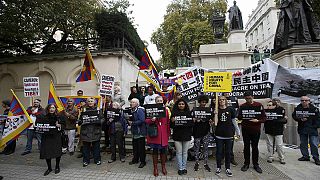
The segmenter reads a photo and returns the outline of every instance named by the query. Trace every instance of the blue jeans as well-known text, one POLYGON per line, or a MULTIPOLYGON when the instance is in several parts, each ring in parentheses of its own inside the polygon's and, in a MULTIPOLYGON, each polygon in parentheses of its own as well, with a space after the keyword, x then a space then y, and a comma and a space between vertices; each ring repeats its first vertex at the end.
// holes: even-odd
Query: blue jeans
POLYGON ((190 145, 190 141, 174 141, 176 149, 176 155, 178 168, 179 170, 183 170, 187 169, 186 165, 187 161, 189 145, 190 145))
POLYGON ((26 145, 25 152, 31 152, 32 148, 32 144, 34 136, 37 139, 38 143, 38 148, 40 151, 41 143, 41 134, 40 134, 34 131, 36 130, 33 129, 27 129, 27 143, 26 145))
POLYGON ((225 157, 225 167, 226 169, 230 169, 231 155, 233 139, 234 138, 230 139, 222 139, 216 138, 216 156, 217 168, 221 168, 221 162, 223 157, 225 157))
POLYGON ((318 140, 318 136, 313 136, 306 134, 299 134, 300 136, 300 149, 301 153, 305 158, 309 158, 308 143, 309 142, 310 146, 311 152, 312 157, 315 159, 319 159, 318 146, 319 142, 318 140), (307 140, 309 137, 309 141, 307 140))
POLYGON ((100 148, 100 141, 87 142, 83 141, 83 162, 85 162, 89 164, 90 162, 90 155, 91 145, 92 143, 93 154, 94 162, 97 163, 99 161, 101 161, 100 148))

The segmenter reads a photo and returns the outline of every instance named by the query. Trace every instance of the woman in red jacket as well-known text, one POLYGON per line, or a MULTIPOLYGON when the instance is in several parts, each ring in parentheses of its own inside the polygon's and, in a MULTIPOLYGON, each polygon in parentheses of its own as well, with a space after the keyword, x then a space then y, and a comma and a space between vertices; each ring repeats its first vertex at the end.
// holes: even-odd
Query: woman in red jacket
MULTIPOLYGON (((166 159, 166 151, 170 134, 170 123, 169 110, 170 109, 166 108, 166 117, 162 118, 156 118, 148 119, 148 118, 145 120, 147 125, 154 123, 157 125, 158 133, 158 135, 154 137, 149 137, 151 136, 147 135, 147 143, 153 150, 153 164, 154 168, 153 172, 154 176, 159 176, 157 167, 158 159, 158 154, 159 150, 160 152, 162 171, 162 172, 165 176, 167 173, 165 165, 166 159)), ((163 106, 163 98, 162 96, 158 96, 154 99, 157 104, 162 104, 163 106)))

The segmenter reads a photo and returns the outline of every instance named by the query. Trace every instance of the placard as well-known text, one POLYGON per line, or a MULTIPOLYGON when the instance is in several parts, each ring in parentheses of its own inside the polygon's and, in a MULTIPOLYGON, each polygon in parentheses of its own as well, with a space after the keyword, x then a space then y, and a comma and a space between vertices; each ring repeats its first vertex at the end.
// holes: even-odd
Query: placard
POLYGON ((47 133, 49 134, 57 130, 57 127, 55 126, 53 126, 49 124, 41 123, 37 123, 34 127, 36 132, 39 133, 43 133, 41 134, 47 133))
POLYGON ((212 111, 210 107, 197 107, 193 108, 193 114, 194 118, 199 119, 204 122, 208 121, 213 118, 212 111))
POLYGON ((113 97, 114 85, 114 83, 115 77, 113 76, 102 74, 100 84, 99 94, 102 95, 108 95, 112 97, 113 97))
POLYGON ((231 92, 232 90, 232 72, 205 72, 204 75, 204 92, 231 92))
POLYGON ((240 110, 242 111, 240 112, 242 115, 242 120, 260 119, 259 118, 261 117, 262 113, 261 107, 260 106, 256 107, 251 107, 243 108, 242 106, 240 110))
POLYGON ((40 88, 39 77, 24 77, 23 79, 24 93, 24 97, 33 97, 40 96, 40 88))
POLYGON ((144 105, 145 110, 146 118, 153 118, 153 117, 157 118, 161 118, 166 117, 166 112, 165 107, 161 104, 148 104, 144 105))
POLYGON ((190 112, 178 112, 180 113, 176 113, 178 114, 174 116, 175 121, 173 122, 175 122, 175 126, 193 126, 194 122, 190 112))
POLYGON ((0 141, 2 138, 2 136, 4 128, 5 122, 6 124, 7 115, 0 115, 0 141))
POLYGON ((267 120, 279 120, 284 118, 284 113, 278 114, 276 110, 277 109, 265 109, 266 119, 267 120))
POLYGON ((130 107, 126 107, 126 109, 125 107, 123 111, 125 119, 131 121, 133 121, 133 117, 132 108, 130 107))
POLYGON ((98 110, 92 110, 94 111, 89 110, 91 111, 86 111, 81 113, 80 118, 81 120, 82 118, 82 125, 87 124, 99 124, 101 123, 100 116, 100 111, 98 110))
POLYGON ((121 113, 119 109, 117 109, 111 108, 106 111, 106 116, 107 120, 111 121, 109 122, 114 121, 119 121, 120 119, 121 113))

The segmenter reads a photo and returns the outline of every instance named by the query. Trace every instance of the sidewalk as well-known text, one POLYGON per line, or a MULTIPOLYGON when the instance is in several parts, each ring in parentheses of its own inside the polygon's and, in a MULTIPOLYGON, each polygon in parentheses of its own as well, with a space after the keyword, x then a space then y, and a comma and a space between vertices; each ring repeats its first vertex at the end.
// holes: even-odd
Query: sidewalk
MULTIPOLYGON (((77 152, 74 156, 70 156, 67 154, 63 155, 61 161, 61 172, 57 175, 52 172, 46 177, 42 176, 46 169, 46 165, 45 160, 39 160, 39 151, 36 150, 32 153, 25 156, 20 155, 24 149, 26 141, 26 137, 22 136, 17 143, 17 148, 15 153, 8 156, 0 155, 0 175, 4 176, 4 180, 9 179, 15 180, 18 179, 156 179, 155 178, 152 174, 152 169, 153 169, 151 156, 147 154, 147 165, 143 168, 139 170, 138 165, 130 165, 127 163, 131 160, 132 156, 128 155, 124 164, 119 161, 109 164, 107 162, 110 158, 110 154, 102 152, 102 165, 98 166, 91 162, 88 167, 82 167, 82 159, 76 158, 77 152)), ((204 171, 202 162, 200 162, 200 169, 197 173, 193 171, 194 162, 188 161, 187 165, 189 174, 182 176, 177 175, 176 164, 175 159, 167 162, 167 166, 168 176, 160 176, 156 178, 157 179, 247 179, 303 179, 307 180, 312 179, 319 179, 320 173, 320 166, 316 166, 313 161, 309 162, 300 162, 296 160, 300 157, 300 153, 299 149, 285 149, 286 155, 286 160, 287 164, 283 165, 276 161, 270 164, 266 162, 266 148, 265 141, 261 140, 259 145, 260 153, 259 163, 264 173, 258 174, 251 166, 247 172, 242 172, 240 169, 243 163, 242 142, 236 142, 234 148, 236 159, 239 165, 235 167, 232 167, 233 177, 229 178, 224 174, 224 166, 221 176, 216 176, 214 173, 216 167, 214 157, 210 156, 209 165, 212 169, 211 173, 204 171)), ((52 159, 52 166, 54 167, 56 161, 52 159)), ((161 175, 160 164, 159 165, 159 175, 161 175)), ((33 147, 37 147, 35 143, 33 147)))

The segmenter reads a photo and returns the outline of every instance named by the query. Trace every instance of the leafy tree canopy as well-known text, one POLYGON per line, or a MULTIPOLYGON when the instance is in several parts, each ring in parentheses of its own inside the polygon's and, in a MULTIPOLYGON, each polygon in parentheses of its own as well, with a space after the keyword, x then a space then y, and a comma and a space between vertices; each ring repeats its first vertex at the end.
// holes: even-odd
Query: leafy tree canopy
POLYGON ((213 32, 211 25, 212 14, 214 10, 218 10, 223 13, 226 13, 227 5, 227 0, 173 0, 173 2, 168 5, 166 14, 164 17, 164 21, 156 31, 152 34, 151 41, 156 45, 158 50, 161 54, 161 65, 165 68, 173 68, 177 66, 177 59, 182 55, 180 54, 185 52, 192 53, 196 52, 201 44, 214 43, 214 39, 213 32))

